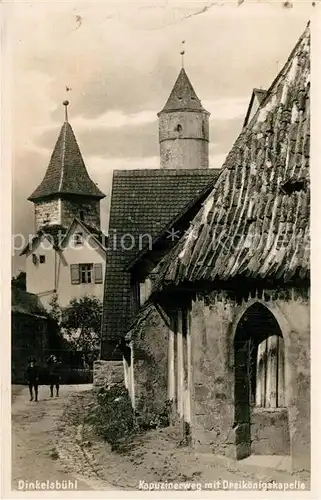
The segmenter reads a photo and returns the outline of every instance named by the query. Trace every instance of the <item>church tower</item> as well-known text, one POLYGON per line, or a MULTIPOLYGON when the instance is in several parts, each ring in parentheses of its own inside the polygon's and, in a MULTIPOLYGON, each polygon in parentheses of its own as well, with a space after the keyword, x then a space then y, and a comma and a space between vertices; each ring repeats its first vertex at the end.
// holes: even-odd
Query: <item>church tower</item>
POLYGON ((34 203, 35 213, 35 230, 37 231, 43 227, 54 225, 60 225, 67 229, 76 217, 91 226, 100 229, 100 202, 105 196, 98 188, 89 176, 73 131, 68 119, 67 108, 69 102, 64 100, 65 112, 65 121, 62 127, 55 146, 45 175, 41 183, 28 199, 34 203))
POLYGON ((184 67, 182 67, 171 93, 163 109, 158 113, 159 121, 160 165, 162 169, 207 169, 209 165, 208 145, 209 141, 209 119, 210 113, 204 109, 194 90, 192 85, 185 71, 184 67))

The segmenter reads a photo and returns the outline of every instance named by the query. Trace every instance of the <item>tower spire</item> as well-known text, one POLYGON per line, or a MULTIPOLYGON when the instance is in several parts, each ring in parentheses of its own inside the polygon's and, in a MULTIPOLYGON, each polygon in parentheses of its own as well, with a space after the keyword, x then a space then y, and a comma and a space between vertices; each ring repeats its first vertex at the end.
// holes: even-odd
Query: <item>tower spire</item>
POLYGON ((68 123, 68 110, 67 108, 69 104, 69 101, 67 100, 66 99, 63 103, 63 104, 65 107, 65 122, 68 123))

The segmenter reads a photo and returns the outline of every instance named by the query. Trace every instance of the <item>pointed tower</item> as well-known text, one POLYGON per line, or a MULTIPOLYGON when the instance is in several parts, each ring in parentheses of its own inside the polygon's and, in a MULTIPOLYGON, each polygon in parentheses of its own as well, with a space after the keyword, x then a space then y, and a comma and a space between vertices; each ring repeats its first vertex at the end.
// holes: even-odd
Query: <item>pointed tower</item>
POLYGON ((209 164, 208 152, 209 134, 209 119, 210 113, 204 109, 194 90, 192 85, 183 67, 182 67, 168 100, 163 109, 158 113, 159 121, 160 163, 161 168, 168 169, 201 169, 208 168, 209 164))
POLYGON ((45 226, 58 224, 67 228, 76 217, 92 226, 100 228, 100 200, 106 196, 98 188, 94 182, 90 179, 72 128, 68 121, 67 108, 69 102, 64 100, 65 112, 65 121, 62 127, 55 146, 45 175, 41 183, 28 199, 34 203, 36 231, 45 226))

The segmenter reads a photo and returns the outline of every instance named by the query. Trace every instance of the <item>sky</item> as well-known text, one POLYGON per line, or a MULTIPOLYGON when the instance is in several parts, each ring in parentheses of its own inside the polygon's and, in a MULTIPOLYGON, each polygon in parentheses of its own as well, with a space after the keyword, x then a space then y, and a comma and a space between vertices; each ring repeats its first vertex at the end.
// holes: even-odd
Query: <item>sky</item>
MULTIPOLYGON (((34 231, 34 217, 33 204, 26 199, 42 180, 64 119, 63 102, 67 97, 70 103, 68 110, 69 118, 90 176, 107 196, 101 203, 102 229, 107 230, 112 175, 113 169, 159 168, 159 153, 157 113, 165 104, 181 67, 181 41, 185 41, 184 66, 197 94, 205 108, 210 112, 210 168, 220 168, 241 129, 253 87, 268 88, 283 65, 305 27, 313 8, 310 2, 298 2, 291 8, 283 8, 280 2, 251 2, 247 0, 237 7, 237 2, 216 2, 103 2, 95 3, 69 2, 14 3, 10 22, 12 83, 11 100, 13 219, 13 233, 28 238, 34 231), (66 93, 66 86, 72 89, 66 93)), ((13 258, 12 274, 24 269, 24 258, 16 253, 13 258)))

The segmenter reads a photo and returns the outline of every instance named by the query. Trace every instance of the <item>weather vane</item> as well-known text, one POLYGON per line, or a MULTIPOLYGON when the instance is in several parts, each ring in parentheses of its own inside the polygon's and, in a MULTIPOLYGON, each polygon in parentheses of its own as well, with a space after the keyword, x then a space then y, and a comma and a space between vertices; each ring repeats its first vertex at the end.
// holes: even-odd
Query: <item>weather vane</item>
MULTIPOLYGON (((65 122, 68 122, 68 112, 67 108, 69 104, 69 102, 70 101, 66 100, 62 102, 65 107, 65 122)), ((66 85, 65 87, 65 91, 68 92, 72 90, 72 88, 70 86, 66 85)))
POLYGON ((70 101, 66 100, 62 102, 64 103, 63 104, 65 107, 65 122, 68 122, 68 113, 67 108, 69 104, 69 102, 70 101))
POLYGON ((180 53, 182 57, 182 68, 184 68, 184 56, 185 52, 184 48, 185 40, 181 42, 182 44, 182 49, 180 53))

